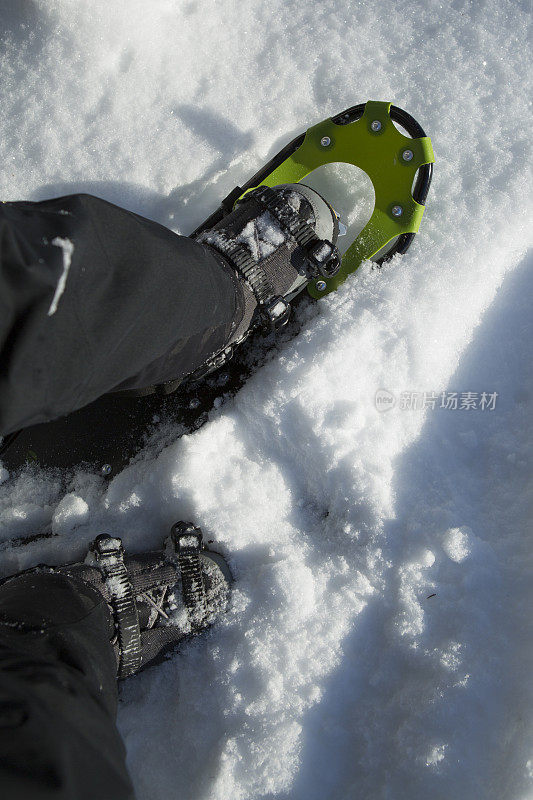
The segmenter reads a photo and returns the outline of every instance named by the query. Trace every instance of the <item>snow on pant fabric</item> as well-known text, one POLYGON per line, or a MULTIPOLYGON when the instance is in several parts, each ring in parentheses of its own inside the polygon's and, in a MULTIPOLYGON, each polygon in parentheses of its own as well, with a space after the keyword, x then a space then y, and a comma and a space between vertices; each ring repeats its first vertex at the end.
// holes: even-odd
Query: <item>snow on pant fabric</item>
POLYGON ((189 238, 178 235, 160 225, 93 196, 80 194, 39 202, 0 203, 0 435, 64 415, 117 388, 137 388, 179 378, 194 370, 227 342, 243 315, 242 290, 234 273, 217 254, 189 238))
POLYGON ((39 800, 46 798, 66 800, 132 800, 134 795, 125 765, 125 750, 115 725, 117 702, 116 663, 110 640, 110 617, 107 605, 99 593, 82 583, 51 573, 25 573, 0 585, 0 796, 6 800, 39 800))

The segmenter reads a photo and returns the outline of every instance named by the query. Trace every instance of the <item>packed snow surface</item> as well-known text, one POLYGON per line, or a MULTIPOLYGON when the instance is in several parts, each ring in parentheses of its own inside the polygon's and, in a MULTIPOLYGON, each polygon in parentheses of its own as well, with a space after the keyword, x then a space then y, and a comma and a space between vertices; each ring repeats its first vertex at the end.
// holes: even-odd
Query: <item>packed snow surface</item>
MULTIPOLYGON (((346 2, 145 0, 4 0, 2 5, 0 182, 3 199, 41 199, 80 190, 97 194, 186 234, 287 141, 310 125, 365 99, 389 99, 414 115, 432 137, 437 163, 422 229, 409 253, 376 272, 367 266, 307 315, 302 332, 253 377, 236 398, 223 401, 200 432, 179 439, 169 430, 168 445, 157 458, 151 452, 106 485, 101 477, 80 473, 71 482, 36 470, 11 477, 0 469, 1 567, 3 575, 41 561, 55 563, 82 556, 89 540, 103 531, 122 537, 130 551, 158 546, 176 519, 192 519, 229 559, 236 580, 230 610, 217 625, 164 663, 124 684, 119 719, 138 800, 201 799, 517 800, 533 797, 532 560, 528 537, 531 516, 532 298, 531 103, 531 7, 527 0, 394 0, 346 2), (51 530, 55 535, 17 548, 10 540, 51 530)), ((355 185, 345 180, 335 208, 349 219, 355 185)))

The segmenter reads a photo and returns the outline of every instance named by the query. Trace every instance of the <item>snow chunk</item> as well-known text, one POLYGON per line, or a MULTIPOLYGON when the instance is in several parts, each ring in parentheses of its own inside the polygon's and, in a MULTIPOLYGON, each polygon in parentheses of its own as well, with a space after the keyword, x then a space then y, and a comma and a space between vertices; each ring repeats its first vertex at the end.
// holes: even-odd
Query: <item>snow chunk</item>
POLYGON ((431 567, 435 562, 435 556, 433 552, 428 549, 424 549, 420 556, 420 565, 423 567, 431 567))
POLYGON ((462 562, 471 553, 471 541, 472 531, 466 527, 461 528, 453 528, 447 531, 443 538, 443 549, 450 559, 458 563, 462 562))
POLYGON ((73 493, 70 493, 65 496, 58 505, 52 518, 52 530, 54 534, 59 534, 64 533, 85 522, 89 514, 89 508, 87 502, 80 497, 73 493))
POLYGON ((444 759, 447 746, 446 744, 440 744, 432 747, 429 752, 426 759, 426 765, 430 767, 435 767, 444 759))

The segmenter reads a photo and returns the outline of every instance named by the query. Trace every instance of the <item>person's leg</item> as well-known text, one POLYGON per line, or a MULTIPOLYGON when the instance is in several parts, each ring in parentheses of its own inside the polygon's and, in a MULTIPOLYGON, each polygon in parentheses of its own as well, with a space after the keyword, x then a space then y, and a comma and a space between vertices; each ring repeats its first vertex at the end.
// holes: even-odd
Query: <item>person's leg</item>
POLYGON ((164 227, 90 195, 74 195, 38 203, 22 202, 0 204, 0 434, 62 416, 123 385, 140 387, 176 379, 194 370, 226 343, 243 316, 243 292, 235 273, 218 253, 187 237, 178 236, 164 227))
POLYGON ((56 574, 40 572, 22 574, 0 585, 0 795, 6 800, 39 800, 46 798, 69 800, 132 800, 133 791, 125 764, 125 750, 114 723, 117 705, 116 660, 110 640, 112 622, 107 603, 97 591, 84 583, 56 574))
POLYGON ((204 545, 202 531, 191 523, 181 521, 174 524, 161 550, 131 555, 126 554, 120 539, 103 534, 95 538, 84 561, 55 567, 40 566, 7 579, 0 586, 0 797, 4 800, 95 800, 126 800, 134 796, 125 765, 125 751, 114 723, 117 707, 117 681, 158 663, 167 651, 211 626, 227 608, 233 578, 223 556, 204 545))
POLYGON ((336 214, 326 201, 308 187, 288 184, 271 189, 263 186, 248 193, 211 228, 201 229, 195 239, 178 236, 162 226, 89 195, 75 195, 39 203, 0 203, 0 436, 67 414, 112 391, 153 390, 156 385, 169 392, 186 376, 198 376, 230 355, 255 326, 280 327, 287 320, 291 301, 311 280, 336 274, 341 260, 335 244, 340 230, 336 214))

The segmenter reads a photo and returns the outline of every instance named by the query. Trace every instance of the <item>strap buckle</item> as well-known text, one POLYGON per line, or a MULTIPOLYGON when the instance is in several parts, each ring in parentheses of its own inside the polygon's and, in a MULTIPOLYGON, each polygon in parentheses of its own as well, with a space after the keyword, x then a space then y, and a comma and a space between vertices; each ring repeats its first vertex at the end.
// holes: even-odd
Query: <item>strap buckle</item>
POLYGON ((189 620, 192 628, 197 630, 205 625, 208 611, 207 606, 207 599, 200 556, 203 545, 203 535, 200 529, 196 527, 191 523, 180 521, 171 528, 170 542, 177 559, 181 574, 183 600, 188 612, 189 620))
POLYGON ((341 266, 341 257, 337 247, 333 243, 328 240, 315 239, 310 243, 306 249, 307 256, 315 273, 314 278, 317 272, 325 278, 330 278, 337 274, 341 266))
POLYGON ((124 550, 121 539, 112 537, 107 534, 100 534, 92 543, 91 550, 101 569, 106 573, 111 564, 123 561, 124 554, 124 550))
POLYGON ((188 555, 195 552, 199 552, 202 550, 203 536, 202 531, 191 523, 181 521, 174 524, 171 530, 171 540, 177 555, 183 554, 188 555))
POLYGON ((110 603, 114 613, 119 649, 118 678, 124 678, 138 671, 142 662, 142 646, 138 613, 133 587, 124 560, 124 549, 120 539, 102 533, 93 542, 90 551, 103 575, 110 598, 110 603))
POLYGON ((269 326, 272 330, 276 330, 287 324, 290 314, 291 308, 290 303, 281 296, 276 296, 260 306, 260 312, 263 319, 269 326))

